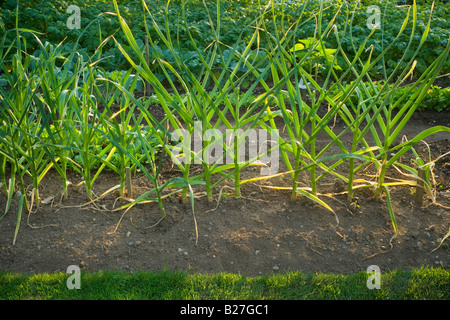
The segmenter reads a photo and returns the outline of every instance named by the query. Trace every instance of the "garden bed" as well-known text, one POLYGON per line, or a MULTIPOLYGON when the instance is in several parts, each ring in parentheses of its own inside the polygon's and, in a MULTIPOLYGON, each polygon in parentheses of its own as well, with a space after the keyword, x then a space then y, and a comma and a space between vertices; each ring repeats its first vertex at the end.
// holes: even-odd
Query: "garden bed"
MULTIPOLYGON (((421 206, 414 201, 413 188, 402 186, 391 189, 391 198, 400 234, 392 240, 394 233, 385 200, 375 201, 372 190, 357 190, 353 204, 348 201, 342 185, 331 177, 320 184, 318 191, 334 211, 335 215, 308 199, 300 197, 295 201, 290 201, 290 192, 265 188, 269 186, 290 186, 289 175, 242 186, 242 199, 233 196, 233 186, 223 183, 214 190, 214 202, 208 202, 200 187, 195 187, 195 217, 192 213, 189 201, 180 204, 180 198, 175 196, 164 200, 167 217, 162 221, 158 203, 138 204, 128 211, 107 211, 123 202, 113 193, 87 206, 84 186, 69 188, 69 199, 60 202, 61 188, 58 173, 50 171, 41 183, 40 196, 48 203, 29 215, 24 211, 15 245, 12 245, 17 217, 18 198, 14 200, 10 211, 0 223, 0 268, 5 271, 38 273, 65 271, 69 265, 76 265, 86 271, 109 270, 135 271, 140 270, 160 271, 165 269, 207 273, 228 272, 251 276, 265 275, 287 271, 349 273, 364 271, 371 265, 377 265, 384 271, 401 268, 408 269, 426 266, 449 268, 450 258, 447 239, 439 249, 434 250, 448 231, 450 220, 450 155, 436 161, 435 170, 437 186, 437 204, 432 204, 428 197, 421 206), (194 218, 197 224, 198 238, 197 245, 194 218)), ((411 138, 429 127, 437 125, 449 126, 450 113, 421 112, 415 114, 402 133, 411 138)), ((429 136, 427 140, 434 159, 450 150, 449 134, 444 132, 429 136)), ((97 196, 120 182, 116 174, 103 172, 92 188, 97 196)), ((134 192, 139 193, 152 188, 145 176, 137 173, 133 178, 134 192)), ((161 175, 163 179, 181 174, 168 161, 161 175)), ((249 168, 242 173, 243 178, 254 176, 259 174, 249 168)), ((420 143, 415 148, 427 159, 425 145, 420 143)), ((68 179, 74 184, 81 182, 79 175, 73 175, 68 179)), ((6 196, 0 195, 0 208, 5 208, 6 196)), ((406 153, 401 160, 409 162, 412 154, 406 153)), ((352 142, 342 139, 345 145, 352 142)))
MULTIPOLYGON (((0 102, 0 181, 0 234, 0 270, 25 273, 64 272, 73 264, 86 271, 110 270, 133 271, 180 270, 195 273, 239 273, 248 277, 293 271, 347 274, 364 271, 373 264, 382 270, 419 268, 425 266, 449 268, 450 114, 448 108, 448 57, 450 50, 449 36, 440 27, 448 7, 436 6, 436 18, 428 17, 432 8, 385 6, 382 29, 370 28, 366 8, 342 6, 340 14, 316 1, 295 11, 273 4, 237 25, 238 36, 224 23, 234 16, 245 17, 246 13, 228 5, 211 4, 201 15, 185 6, 165 9, 155 16, 144 6, 150 18, 135 24, 139 6, 127 15, 128 7, 114 2, 115 19, 110 31, 100 28, 113 16, 103 15, 91 21, 95 31, 83 25, 89 44, 79 35, 79 49, 71 42, 59 46, 51 34, 68 18, 55 13, 44 40, 27 29, 13 30, 12 21, 19 21, 19 7, 2 13, 8 35, 0 46, 0 102), (415 200, 418 182, 424 182, 428 195, 419 202, 415 200), (259 171, 270 163, 280 165, 270 176, 259 171), (36 42, 29 47, 22 43, 27 33, 36 42), (193 144, 186 134, 176 142, 180 132, 194 134, 193 144), (180 21, 200 21, 197 29, 180 21), (144 81, 153 89, 143 95, 144 81), (240 156, 249 145, 244 162, 240 156), (261 135, 270 131, 271 138, 261 135)), ((25 20, 35 26, 39 12, 31 11, 25 20)), ((95 4, 79 9, 86 11, 95 4)))

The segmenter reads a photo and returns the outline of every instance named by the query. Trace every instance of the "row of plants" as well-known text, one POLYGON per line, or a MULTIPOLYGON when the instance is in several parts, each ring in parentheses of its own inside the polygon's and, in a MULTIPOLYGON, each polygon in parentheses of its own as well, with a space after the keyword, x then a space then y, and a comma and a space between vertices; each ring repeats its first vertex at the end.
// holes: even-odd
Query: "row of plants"
MULTIPOLYGON (((446 87, 442 88, 436 85, 432 85, 426 93, 423 98, 417 110, 420 111, 431 110, 439 112, 444 111, 450 110, 450 87, 446 87)), ((402 96, 406 91, 409 98, 413 92, 409 91, 410 85, 406 85, 399 88, 394 92, 393 97, 394 100, 402 96)), ((353 103, 358 103, 358 96, 355 91, 350 97, 353 103)), ((375 85, 380 88, 384 85, 383 81, 379 82, 375 81, 375 85)), ((350 87, 350 84, 347 84, 343 87, 350 87)), ((336 95, 338 92, 336 89, 336 95)))
MULTIPOLYGON (((430 15, 418 44, 415 44, 418 9, 415 5, 408 9, 395 40, 376 56, 368 42, 378 32, 374 28, 361 44, 352 43, 353 58, 343 49, 342 34, 352 33, 353 23, 336 26, 337 18, 355 13, 343 4, 330 21, 324 19, 326 8, 322 1, 317 13, 312 16, 305 5, 294 23, 278 23, 279 16, 272 13, 278 8, 271 4, 239 34, 232 47, 221 43, 222 26, 220 14, 221 1, 217 2, 212 14, 208 6, 204 7, 214 39, 207 49, 200 48, 191 32, 183 1, 177 27, 185 32, 202 65, 194 69, 178 53, 182 40, 171 36, 168 27, 171 18, 169 5, 162 24, 154 19, 152 11, 142 2, 147 17, 145 23, 149 44, 154 51, 160 42, 171 52, 174 60, 169 62, 158 56, 149 64, 118 3, 114 0, 114 9, 125 43, 113 38, 115 45, 133 68, 122 74, 108 72, 99 65, 99 60, 88 59, 75 48, 67 52, 63 44, 56 46, 42 43, 37 33, 18 27, 7 32, 0 41, 0 67, 8 84, 0 89, 1 115, 0 144, 0 181, 8 199, 4 216, 8 213, 16 189, 20 188, 20 201, 16 234, 23 209, 32 210, 40 204, 39 190, 41 181, 51 169, 60 175, 64 197, 68 195, 68 170, 76 171, 82 177, 88 200, 96 201, 92 187, 103 170, 113 170, 121 183, 107 192, 118 190, 124 195, 127 169, 140 170, 154 187, 130 200, 117 210, 127 210, 140 203, 157 202, 165 218, 164 198, 176 192, 184 200, 190 199, 194 214, 193 186, 202 185, 210 202, 224 181, 232 181, 235 196, 240 198, 242 185, 283 175, 291 176, 291 186, 271 186, 291 193, 292 202, 302 195, 334 213, 332 209, 320 195, 320 185, 324 178, 331 176, 344 182, 350 202, 358 188, 373 188, 375 197, 385 196, 395 235, 398 229, 390 198, 390 186, 417 186, 418 168, 428 169, 434 164, 417 158, 416 165, 401 163, 401 157, 427 136, 441 131, 450 132, 450 128, 442 126, 429 128, 411 139, 402 138, 401 132, 432 86, 448 59, 450 43, 448 39, 444 50, 421 74, 414 83, 403 86, 417 67, 417 58, 430 32, 432 20, 430 15), (383 63, 384 82, 375 83, 370 74, 405 34, 409 24, 413 24, 406 50, 391 73, 383 63), (250 130, 262 129, 272 133, 271 141, 260 153, 242 158, 242 147, 250 130), (242 170, 251 165, 268 166, 263 157, 277 153, 286 171, 242 179, 242 170), (164 156, 171 156, 181 175, 163 182, 160 177, 164 156), (140 78, 151 85, 154 96, 137 98, 134 93, 140 78), (297 38, 298 31, 312 18, 318 22, 312 38, 297 38), (29 53, 25 34, 31 35, 39 44, 40 56, 29 53), (318 81, 316 68, 310 66, 318 57, 322 58, 326 71, 318 81), (390 180, 386 174, 394 167, 404 174, 404 179, 390 180), (156 100, 166 116, 158 120, 151 111, 156 100), (190 137, 195 134, 208 138, 192 149, 190 137), (316 143, 320 134, 328 135, 328 144, 319 150, 316 143), (361 178, 359 174, 370 166, 377 174, 371 178, 361 178), (288 136, 280 136, 276 118, 281 118, 288 136), (340 138, 349 133, 353 136, 351 146, 343 144, 340 138), (347 126, 339 131, 333 124, 338 116, 347 126), (156 64, 166 77, 163 81, 154 71, 152 64, 156 64), (334 36, 338 45, 331 48, 324 39, 334 36), (211 150, 224 149, 222 157, 212 157, 211 150), (252 59, 253 50, 266 52, 258 59, 252 59), (191 171, 192 163, 200 164, 203 172, 191 171), (6 41, 8 34, 15 34, 14 42, 6 41), (27 175, 32 181, 30 187, 24 182, 27 175), (336 146, 341 153, 330 152, 336 146), (301 172, 310 181, 300 179, 301 172), (226 128, 231 136, 218 128, 226 128), (155 39, 150 30, 158 33, 155 39), (346 65, 338 64, 339 57, 346 65), (9 68, 7 57, 12 57, 9 68), (318 112, 326 106, 327 112, 318 112), (218 60, 222 68, 215 67, 218 60)), ((431 193, 431 180, 426 178, 425 187, 431 193)))
MULTIPOLYGON (((295 30, 297 39, 307 39, 315 33, 317 22, 315 18, 324 1, 221 1, 218 7, 215 2, 151 0, 145 3, 151 7, 152 19, 169 38, 178 40, 180 44, 174 52, 162 41, 156 41, 150 49, 151 70, 161 79, 166 76, 154 60, 161 58, 171 63, 175 60, 174 53, 193 69, 201 68, 201 61, 196 49, 204 50, 214 42, 216 37, 210 26, 209 19, 215 23, 220 16, 220 27, 222 31, 217 36, 217 41, 223 45, 224 53, 227 46, 235 46, 238 36, 247 41, 252 38, 253 29, 247 26, 259 17, 268 5, 272 6, 271 13, 273 24, 266 25, 268 34, 276 30, 289 33, 294 31, 288 28, 302 16, 310 18, 304 20, 301 28, 295 30), (181 17, 186 20, 188 27, 180 26, 181 17)), ((77 42, 79 52, 84 52, 86 56, 100 61, 99 65, 109 71, 130 69, 130 63, 120 54, 120 50, 111 36, 115 37, 130 54, 135 58, 122 33, 118 32, 120 25, 114 14, 113 2, 107 1, 74 1, 69 4, 80 6, 82 29, 70 29, 65 25, 70 13, 66 13, 68 2, 57 0, 43 2, 32 0, 6 1, 2 6, 0 17, 0 28, 7 30, 15 27, 16 10, 20 12, 19 25, 44 34, 47 41, 56 44, 64 41, 68 50, 77 42), (102 43, 102 51, 96 50, 102 43)), ((397 22, 402 21, 409 7, 397 6, 395 1, 362 1, 350 2, 342 0, 334 0, 324 2, 324 9, 321 17, 325 25, 334 20, 340 34, 340 46, 351 60, 355 57, 354 46, 359 47, 370 33, 367 23, 373 13, 367 11, 370 5, 376 5, 382 13, 381 27, 367 40, 367 46, 373 46, 373 55, 378 55, 395 40, 395 44, 369 73, 373 77, 380 78, 380 68, 386 68, 386 72, 391 73, 399 62, 402 68, 407 66, 400 58, 406 53, 409 59, 415 52, 411 49, 405 51, 409 41, 408 35, 413 28, 411 20, 407 23, 405 33, 397 38, 401 25, 397 22), (343 6, 349 9, 350 15, 341 14, 335 17, 335 13, 343 6), (344 32, 344 26, 353 23, 352 32, 344 32)), ((425 30, 431 10, 433 10, 432 21, 433 27, 428 32, 428 37, 422 45, 422 50, 417 56, 416 74, 420 75, 432 61, 444 51, 447 39, 450 33, 447 18, 450 13, 450 4, 443 4, 439 2, 431 9, 431 4, 422 2, 418 5, 416 27, 421 33, 425 30)), ((130 28, 140 49, 144 50, 146 33, 154 39, 158 39, 158 31, 151 27, 146 31, 146 19, 140 1, 119 1, 118 5, 122 16, 128 21, 132 21, 130 28)), ((256 60, 266 54, 267 47, 265 37, 262 32, 258 44, 254 43, 249 49, 256 60)), ((338 44, 334 36, 327 36, 322 39, 325 46, 331 48, 337 48, 338 44)), ((30 50, 40 50, 39 44, 33 36, 24 34, 30 46, 30 50)), ((416 47, 421 41, 420 34, 415 34, 411 48, 416 47)), ((450 65, 447 60, 442 67, 442 74, 450 72, 450 65)), ((336 66, 345 67, 346 63, 340 55, 336 62, 336 66)), ((321 73, 326 72, 324 62, 316 61, 321 73)), ((362 52, 361 58, 368 59, 369 52, 362 52)), ((218 69, 222 67, 219 59, 213 66, 218 69)), ((6 42, 14 42, 14 37, 8 36, 6 42)), ((238 60, 235 56, 232 64, 237 64, 238 60)), ((169 72, 169 76, 174 80, 173 72, 169 72)), ((245 65, 239 72, 246 72, 245 65)))

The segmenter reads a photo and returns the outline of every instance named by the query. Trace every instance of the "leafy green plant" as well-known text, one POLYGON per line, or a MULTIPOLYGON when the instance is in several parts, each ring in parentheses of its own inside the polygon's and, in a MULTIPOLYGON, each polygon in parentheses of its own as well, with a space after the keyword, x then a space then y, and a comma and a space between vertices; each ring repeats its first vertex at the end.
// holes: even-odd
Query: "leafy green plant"
MULTIPOLYGON (((122 148, 116 149, 117 156, 109 159, 108 160, 112 167, 120 177, 120 194, 124 195, 126 172, 126 167, 134 167, 129 158, 124 155, 123 149, 132 151, 135 155, 140 154, 140 145, 137 141, 137 132, 143 130, 140 125, 143 115, 133 121, 132 116, 136 106, 132 103, 127 95, 121 94, 121 91, 116 89, 111 96, 106 95, 106 99, 103 99, 103 104, 107 112, 101 119, 102 127, 110 134, 111 138, 119 142, 122 148), (112 111, 112 105, 118 103, 119 111, 112 111)), ((113 81, 116 81, 127 91, 133 92, 137 85, 138 77, 131 74, 131 70, 123 74, 121 78, 108 77, 113 81)), ((99 97, 104 97, 105 95, 96 84, 95 88, 99 97)), ((128 190, 129 197, 132 190, 128 190)), ((104 82, 108 85, 107 81, 104 82)))
POLYGON ((450 87, 442 88, 441 87, 432 85, 425 95, 420 105, 417 109, 421 111, 426 110, 432 110, 440 112, 441 111, 448 111, 450 107, 450 87))
MULTIPOLYGON (((95 181, 104 167, 103 165, 98 169, 96 174, 92 176, 92 170, 97 163, 100 162, 103 155, 108 154, 104 164, 106 165, 116 150, 111 144, 106 144, 98 154, 94 154, 96 144, 94 142, 95 136, 95 132, 94 128, 101 126, 105 111, 102 113, 98 112, 98 104, 93 94, 95 83, 91 67, 86 66, 85 72, 79 74, 78 77, 82 77, 83 86, 74 88, 75 91, 70 100, 72 114, 71 116, 74 126, 65 126, 71 149, 76 157, 78 153, 80 156, 79 160, 82 164, 73 166, 76 171, 80 173, 83 178, 88 199, 93 199, 92 186, 95 181)), ((86 65, 81 56, 81 65, 86 65)))
MULTIPOLYGON (((17 53, 13 56, 11 73, 2 62, 1 66, 4 71, 9 84, 14 89, 7 92, 0 88, 0 94, 2 95, 3 105, 1 110, 2 116, 2 124, 5 129, 1 138, 2 140, 3 156, 7 158, 14 168, 12 171, 19 174, 22 190, 22 194, 25 194, 25 187, 23 183, 23 175, 30 175, 33 184, 32 197, 35 201, 38 208, 40 203, 39 192, 39 183, 48 171, 52 164, 45 156, 46 148, 39 148, 42 129, 39 124, 45 121, 45 113, 41 112, 41 105, 35 101, 35 97, 40 86, 39 79, 35 71, 32 70, 32 60, 30 56, 22 53, 22 46, 26 47, 26 42, 22 42, 20 35, 20 31, 29 32, 25 30, 16 29, 17 39, 15 46, 17 53)), ((7 48, 7 52, 13 48, 13 43, 7 48)), ((31 210, 29 203, 25 201, 29 210, 31 210)))
MULTIPOLYGON (((190 40, 187 30, 178 27, 178 20, 183 11, 189 23, 189 32, 196 46, 202 51, 210 45, 215 39, 214 31, 209 24, 209 16, 215 22, 220 17, 221 29, 226 31, 219 34, 218 40, 224 45, 231 46, 235 44, 237 38, 250 39, 255 29, 247 28, 249 21, 255 21, 270 1, 248 2, 222 1, 218 9, 213 2, 191 1, 184 3, 180 1, 171 1, 166 34, 184 44, 182 48, 177 48, 179 57, 194 68, 201 65, 196 56, 194 45, 190 40)), ((66 43, 78 43, 85 49, 88 56, 92 56, 104 38, 114 35, 132 56, 132 50, 124 44, 126 39, 117 31, 120 27, 119 21, 104 12, 114 12, 113 3, 105 0, 97 1, 88 0, 77 3, 83 13, 81 22, 82 30, 70 30, 66 28, 67 17, 65 3, 57 0, 43 3, 33 0, 19 1, 19 27, 30 28, 45 34, 48 41, 52 43, 60 43, 66 38, 66 43)), ((354 32, 351 36, 348 32, 341 39, 343 49, 351 60, 354 58, 351 42, 361 45, 370 32, 365 26, 368 16, 366 11, 369 5, 383 6, 385 29, 382 35, 376 34, 368 40, 368 45, 374 45, 373 57, 384 51, 382 47, 391 43, 400 29, 399 23, 407 12, 409 6, 397 6, 395 1, 384 1, 380 2, 368 1, 351 2, 339 0, 325 1, 323 19, 325 24, 333 19, 334 13, 330 8, 337 8, 342 5, 351 4, 355 11, 354 32)), ((450 33, 446 20, 449 13, 449 6, 436 2, 433 17, 433 27, 417 58, 417 74, 421 73, 445 48, 447 39, 450 33)), ((286 26, 294 24, 299 18, 302 11, 310 16, 319 11, 321 1, 276 1, 271 5, 277 28, 283 32, 289 30, 286 26)), ((135 36, 137 42, 143 42, 146 34, 141 3, 137 2, 119 2, 118 7, 126 21, 136 20, 130 28, 135 36)), ((116 69, 128 70, 130 66, 113 41, 107 41, 101 56, 97 56, 96 60, 106 57, 99 64, 110 72, 116 69)), ((398 39, 397 46, 392 46, 386 58, 388 72, 393 71, 399 59, 404 54, 412 24, 408 23, 405 35, 398 39)), ((2 19, 5 30, 15 28, 15 2, 7 1, 2 4, 2 19)), ((166 29, 166 0, 153 0, 152 5, 152 13, 155 23, 166 29)), ((424 31, 431 9, 431 3, 417 2, 418 9, 417 27, 424 31)), ((314 36, 316 22, 311 19, 296 31, 296 38, 304 40, 314 36)), ((172 63, 174 59, 169 48, 160 42, 157 51, 151 50, 152 60, 159 54, 164 55, 164 59, 172 63)), ((38 50, 40 46, 31 35, 24 35, 29 45, 38 50)), ((337 48, 338 44, 334 39, 324 39, 324 47, 329 48, 337 48)), ((158 65, 148 66, 162 79, 165 75, 158 65)), ((343 25, 347 22, 344 14, 336 17, 336 25, 343 25)), ((374 79, 380 75, 378 68, 374 68, 368 72, 374 79)), ((446 61, 441 74, 450 72, 450 62, 446 61)), ((148 32, 154 40, 158 38, 157 31, 151 28, 148 32)), ((254 44, 251 49, 256 57, 262 52, 254 44)), ((265 40, 263 34, 258 47, 266 49, 265 40)), ((266 32, 274 34, 274 26, 269 24, 266 32)), ((420 36, 415 36, 413 47, 420 42, 420 36)), ((341 56, 336 66, 346 65, 341 56)), ((369 52, 362 52, 362 58, 367 60, 369 52)), ((413 50, 409 50, 406 54, 413 54, 413 50)), ((401 68, 406 66, 402 61, 401 68)), ((382 67, 380 62, 377 67, 382 67)))
MULTIPOLYGON (((361 82, 356 91, 358 99, 356 104, 349 100, 349 105, 354 113, 344 107, 340 113, 341 117, 351 129, 354 135, 352 152, 359 143, 367 144, 365 137, 370 132, 375 143, 378 154, 371 152, 371 159, 355 167, 350 159, 348 187, 348 193, 350 198, 354 189, 361 187, 375 187, 375 196, 380 196, 384 191, 394 229, 397 235, 398 230, 390 201, 389 186, 396 185, 411 185, 410 181, 389 182, 385 181, 387 171, 390 167, 398 164, 397 160, 417 143, 429 135, 442 131, 449 131, 449 128, 438 126, 428 129, 418 135, 411 140, 398 144, 393 143, 399 135, 414 112, 419 106, 421 101, 439 73, 448 55, 450 45, 449 41, 446 49, 425 71, 419 78, 415 84, 408 87, 401 96, 394 97, 396 90, 411 73, 416 65, 415 55, 411 56, 404 54, 399 61, 407 60, 407 67, 401 68, 399 63, 393 73, 389 73, 384 69, 386 79, 381 89, 375 86, 369 75, 367 83, 361 82), (371 162, 375 165, 377 172, 377 181, 354 180, 353 175, 371 162), (396 74, 398 79, 390 86, 390 82, 396 74), (355 183, 363 182, 363 185, 353 187, 355 183), (399 109, 394 115, 394 109, 399 109)), ((413 26, 408 47, 412 44, 414 37, 414 27, 416 23, 417 7, 413 5, 413 26)), ((418 53, 427 36, 430 25, 430 19, 421 41, 414 54, 418 53)), ((371 69, 384 55, 380 55, 369 64, 371 69)), ((405 31, 409 15, 404 20, 401 32, 405 31)), ((353 67, 352 71, 359 76, 360 74, 353 67)), ((388 52, 389 46, 384 49, 383 53, 388 52)))
POLYGON ((317 44, 320 42, 316 39, 311 37, 303 40, 298 40, 294 47, 289 51, 295 52, 295 56, 303 62, 301 66, 305 67, 306 65, 309 69, 309 73, 312 74, 314 67, 316 82, 319 71, 319 69, 326 70, 326 66, 332 65, 333 68, 337 70, 342 70, 342 68, 336 63, 333 64, 334 56, 338 49, 332 49, 326 48, 323 42, 320 48, 317 44))
MULTIPOLYGON (((228 154, 233 160, 233 164, 220 165, 220 161, 211 162, 207 151, 210 146, 210 139, 202 139, 207 133, 218 128, 222 123, 229 129, 236 133, 243 124, 253 123, 255 125, 262 112, 254 116, 249 116, 257 106, 256 102, 240 117, 239 109, 248 99, 257 83, 241 97, 239 93, 239 87, 235 84, 244 81, 244 76, 236 78, 240 67, 244 62, 252 44, 257 38, 255 32, 250 43, 245 48, 244 52, 235 51, 234 55, 230 54, 226 62, 220 54, 221 50, 218 42, 220 15, 217 15, 216 29, 212 29, 217 38, 206 54, 198 48, 186 24, 178 27, 184 27, 192 45, 195 49, 197 59, 201 61, 201 68, 200 75, 192 73, 190 65, 186 63, 178 53, 180 43, 171 38, 169 31, 169 19, 165 20, 165 34, 145 4, 143 3, 152 23, 153 28, 158 32, 159 38, 169 50, 173 59, 172 64, 160 58, 155 59, 174 92, 172 96, 152 71, 146 61, 127 25, 122 19, 116 5, 116 10, 130 46, 138 58, 139 64, 133 61, 131 56, 118 44, 121 51, 142 77, 151 84, 171 126, 184 139, 183 146, 166 146, 167 153, 184 157, 184 163, 174 160, 183 173, 183 178, 188 181, 191 164, 195 161, 203 166, 204 172, 199 176, 205 179, 207 199, 212 200, 212 188, 211 175, 215 173, 221 174, 228 169, 233 169, 233 176, 225 174, 224 178, 234 177, 236 195, 240 197, 240 183, 239 172, 246 165, 240 163, 240 157, 239 153, 242 140, 237 134, 233 136, 233 152, 228 154), (199 150, 191 150, 191 137, 195 134, 200 134, 202 140, 199 150), (219 75, 213 69, 218 57, 222 67, 219 75), (177 83, 188 93, 182 96, 178 91, 177 83), (230 123, 226 116, 227 112, 232 115, 235 123, 230 123), (213 90, 207 91, 207 85, 211 80, 214 84, 213 90), (231 104, 228 93, 233 92, 235 104, 231 104), (212 115, 217 115, 218 119, 215 123, 211 123, 212 115), (181 121, 174 116, 173 110, 180 116, 181 121), (236 56, 238 63, 233 65, 232 62, 236 56), (221 104, 226 105, 223 110, 218 109, 221 104), (198 121, 193 122, 194 116, 198 121), (170 74, 174 76, 174 82, 170 74)), ((153 50, 157 50, 156 43, 148 33, 150 44, 153 50)), ((212 15, 209 15, 210 26, 213 27, 212 15)), ((215 138, 224 141, 223 136, 215 138)), ((182 197, 186 197, 186 187, 182 197)), ((219 12, 219 3, 216 8, 219 12)))
MULTIPOLYGON (((447 87, 443 88, 439 86, 435 85, 431 85, 427 92, 425 94, 417 109, 419 111, 427 111, 427 110, 440 112, 443 111, 448 110, 448 106, 450 106, 450 88, 447 87)), ((406 93, 405 99, 409 98, 413 95, 414 91, 409 90, 411 87, 416 85, 415 81, 414 83, 408 84, 402 86, 397 88, 393 93, 393 100, 399 99, 401 97, 406 93)), ((354 90, 350 96, 350 99, 353 104, 358 104, 358 92, 354 90)), ((385 85, 385 81, 374 81, 373 85, 378 89, 379 90, 385 85)), ((367 89, 372 96, 376 92, 372 89, 372 85, 365 84, 367 89)), ((335 95, 339 94, 340 88, 335 87, 333 94, 335 95)), ((350 83, 342 87, 346 90, 349 89, 352 83, 351 81, 350 83)), ((389 87, 392 88, 394 84, 389 84, 389 87)))

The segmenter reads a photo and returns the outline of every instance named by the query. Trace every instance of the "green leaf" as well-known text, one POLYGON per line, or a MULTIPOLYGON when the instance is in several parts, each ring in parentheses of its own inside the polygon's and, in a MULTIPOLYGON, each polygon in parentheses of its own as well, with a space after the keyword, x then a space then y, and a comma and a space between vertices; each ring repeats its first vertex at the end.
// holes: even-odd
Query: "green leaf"
POLYGON ((316 196, 312 194, 301 188, 297 188, 295 191, 298 193, 299 193, 311 200, 319 204, 325 208, 333 213, 334 213, 334 210, 327 204, 316 196))
POLYGON ((13 247, 15 244, 16 240, 20 225, 22 212, 23 208, 25 195, 22 194, 20 198, 19 205, 17 220, 15 229, 13 243, 13 247))
POLYGON ((297 52, 302 50, 306 48, 305 47, 302 43, 296 43, 294 47, 290 49, 290 52, 295 52, 293 51, 297 52))

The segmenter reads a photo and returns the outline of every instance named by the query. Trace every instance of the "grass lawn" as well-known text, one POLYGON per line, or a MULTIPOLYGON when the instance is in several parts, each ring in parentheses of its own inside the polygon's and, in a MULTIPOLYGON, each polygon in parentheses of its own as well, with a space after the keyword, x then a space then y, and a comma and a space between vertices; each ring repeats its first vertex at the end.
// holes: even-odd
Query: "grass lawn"
POLYGON ((442 268, 422 268, 409 271, 397 270, 381 273, 380 282, 380 289, 369 289, 367 285, 370 274, 363 272, 347 275, 325 274, 305 274, 301 272, 292 272, 261 277, 245 277, 240 275, 224 273, 214 274, 190 274, 186 272, 173 272, 165 271, 158 273, 142 271, 134 273, 127 273, 116 271, 102 271, 93 273, 81 272, 80 289, 68 289, 67 282, 73 280, 73 274, 58 273, 50 274, 28 274, 0 272, 0 299, 5 300, 41 299, 56 300, 207 300, 401 300, 450 300, 450 271, 442 268))
MULTIPOLYGON (((92 203, 116 191, 126 201, 120 208, 98 210, 127 212, 132 206, 152 202, 158 203, 162 219, 166 217, 163 201, 176 193, 190 203, 197 241, 198 235, 193 186, 203 185, 209 202, 224 182, 232 185, 235 198, 241 198, 241 185, 287 175, 289 186, 272 187, 289 192, 292 202, 303 196, 338 216, 322 197, 320 187, 324 177, 337 179, 350 204, 358 207, 354 190, 374 188, 373 199, 386 198, 386 211, 396 236, 400 233, 390 191, 400 186, 426 189, 435 204, 438 193, 449 190, 444 182, 437 184, 433 172, 434 164, 448 154, 448 141, 436 160, 428 159, 422 159, 413 147, 434 133, 450 133, 449 123, 432 126, 406 140, 403 130, 409 127, 415 110, 446 111, 449 99, 448 82, 450 34, 447 30, 449 5, 399 7, 393 1, 373 17, 384 22, 369 27, 368 4, 379 1, 361 1, 361 5, 348 6, 342 1, 312 1, 310 6, 260 1, 248 1, 243 10, 236 1, 180 1, 158 1, 140 4, 129 1, 86 1, 82 9, 83 27, 77 32, 68 27, 66 1, 31 1, 21 5, 7 0, 0 11, 0 188, 2 199, 0 221, 11 210, 16 214, 13 245, 26 212, 31 213, 57 198, 68 200, 73 173, 85 190, 83 197, 92 203), (273 138, 264 139, 265 149, 253 148, 244 161, 246 140, 245 133, 261 130, 274 133, 273 138), (94 192, 99 176, 109 170, 121 183, 105 191, 97 200, 94 192), (61 177, 58 192, 47 198, 41 181, 52 169, 61 177), (270 153, 270 166, 277 161, 285 171, 246 177, 248 166, 267 167, 266 158, 270 153), (141 172, 147 184, 132 191, 131 172, 141 172), (165 175, 163 155, 170 156, 179 176, 165 175), (188 133, 206 137, 192 150, 188 133), (400 171, 402 179, 389 180, 392 169, 400 171), (143 92, 145 80, 151 91, 138 97, 136 91, 143 92), (408 153, 414 153, 414 159, 403 162, 408 153), (369 166, 376 174, 369 178, 369 166), (164 116, 154 117, 156 109, 164 116), (201 171, 192 165, 194 158, 201 171), (44 30, 31 30, 42 25, 44 30)), ((0 300, 122 300, 181 301, 182 309, 158 305, 166 318, 176 318, 169 314, 213 315, 194 306, 211 305, 218 300, 248 301, 262 305, 271 301, 312 300, 450 300, 450 269, 425 267, 409 270, 382 270, 381 274, 370 274, 364 271, 352 274, 305 273, 297 271, 254 277, 228 273, 209 274, 186 271, 137 272, 105 271, 75 273, 29 274, 0 271, 0 300), (69 288, 74 278, 81 288, 69 288)), ((15 311, 39 313, 35 308, 22 308, 13 303, 15 311)), ((337 310, 316 305, 316 313, 337 310)), ((133 308, 96 308, 115 312, 120 309, 130 312, 133 308)), ((298 307, 296 317, 310 315, 298 307)), ((149 307, 145 316, 160 315, 149 307)), ((56 313, 45 304, 43 314, 56 313)), ((82 308, 70 308, 69 312, 78 315, 82 308)), ((372 308, 371 313, 386 311, 372 308)))

